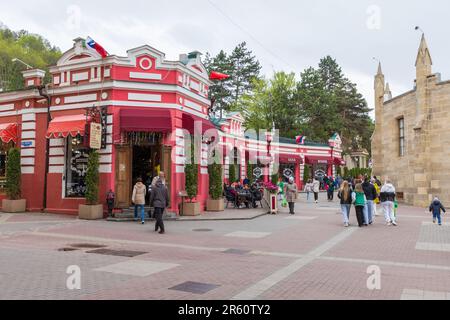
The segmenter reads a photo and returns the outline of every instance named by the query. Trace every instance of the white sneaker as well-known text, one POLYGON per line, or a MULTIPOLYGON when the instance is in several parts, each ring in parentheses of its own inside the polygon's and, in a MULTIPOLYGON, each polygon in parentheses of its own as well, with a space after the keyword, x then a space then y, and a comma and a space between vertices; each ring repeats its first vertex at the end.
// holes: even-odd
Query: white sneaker
POLYGON ((347 222, 345 225, 344 223, 344 227, 349 227, 349 224, 347 222))
POLYGON ((386 226, 387 225, 388 226, 392 226, 392 223, 391 222, 387 222, 386 226))
POLYGON ((393 227, 394 226, 398 226, 396 222, 392 222, 393 227))

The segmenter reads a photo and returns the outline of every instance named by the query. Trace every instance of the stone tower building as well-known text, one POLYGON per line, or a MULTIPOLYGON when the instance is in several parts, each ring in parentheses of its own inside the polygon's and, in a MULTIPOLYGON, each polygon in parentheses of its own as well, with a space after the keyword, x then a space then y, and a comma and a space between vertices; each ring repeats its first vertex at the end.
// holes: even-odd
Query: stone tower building
POLYGON ((448 160, 450 156, 450 81, 441 81, 440 74, 432 74, 432 59, 424 34, 421 41, 416 61, 416 78, 414 88, 410 91, 393 98, 388 84, 385 83, 385 79, 380 63, 375 80, 375 106, 376 126, 372 141, 373 163, 374 175, 380 176, 384 180, 388 178, 392 180, 397 189, 399 198, 410 204, 418 206, 427 206, 434 196, 439 196, 445 203, 450 203, 450 164, 448 160))

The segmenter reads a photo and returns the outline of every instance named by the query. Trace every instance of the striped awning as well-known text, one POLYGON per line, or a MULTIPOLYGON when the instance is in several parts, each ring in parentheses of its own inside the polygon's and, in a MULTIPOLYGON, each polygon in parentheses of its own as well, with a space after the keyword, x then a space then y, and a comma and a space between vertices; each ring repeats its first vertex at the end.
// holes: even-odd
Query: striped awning
POLYGON ((0 124, 0 138, 3 143, 9 143, 12 141, 17 144, 18 129, 17 131, 18 125, 15 123, 7 123, 5 124, 0 124))
POLYGON ((78 135, 84 135, 85 133, 87 122, 88 120, 85 114, 81 114, 77 115, 65 116, 56 117, 50 122, 49 127, 47 131, 46 137, 50 139, 51 138, 65 138, 69 136, 75 137, 78 135))

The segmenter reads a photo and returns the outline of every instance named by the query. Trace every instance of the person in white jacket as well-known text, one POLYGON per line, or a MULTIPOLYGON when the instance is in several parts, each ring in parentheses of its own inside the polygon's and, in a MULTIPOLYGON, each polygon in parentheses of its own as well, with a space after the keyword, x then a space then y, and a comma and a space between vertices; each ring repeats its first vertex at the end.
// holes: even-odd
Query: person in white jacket
POLYGON ((314 178, 313 185, 313 189, 315 201, 315 203, 318 203, 318 198, 320 190, 320 181, 317 180, 317 178, 314 178))
POLYGON ((390 226, 392 225, 397 226, 396 220, 394 212, 394 203, 396 195, 396 190, 391 181, 387 180, 383 187, 381 189, 380 195, 380 199, 384 212, 386 223, 389 227, 390 226))

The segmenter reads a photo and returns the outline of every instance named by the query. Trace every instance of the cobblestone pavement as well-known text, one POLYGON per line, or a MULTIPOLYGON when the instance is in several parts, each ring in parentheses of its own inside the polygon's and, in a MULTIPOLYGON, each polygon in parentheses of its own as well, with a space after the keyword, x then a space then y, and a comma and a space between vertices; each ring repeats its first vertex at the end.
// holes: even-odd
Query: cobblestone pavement
POLYGON ((377 217, 375 224, 366 228, 356 228, 356 215, 352 208, 352 225, 349 229, 342 226, 339 204, 321 199, 320 204, 306 203, 303 195, 301 202, 297 204, 297 215, 291 216, 283 210, 279 215, 265 215, 252 220, 206 221, 166 221, 166 235, 155 234, 152 224, 141 225, 134 222, 119 223, 102 221, 82 221, 73 217, 47 214, 25 214, 13 215, 0 213, 0 299, 150 299, 227 300, 342 299, 346 300, 363 299, 450 299, 450 226, 444 215, 444 226, 433 225, 431 216, 424 209, 401 206, 398 215, 399 227, 386 226, 381 215, 377 217), (76 285, 79 273, 80 290, 76 285), (65 248, 72 251, 59 251, 65 248))

